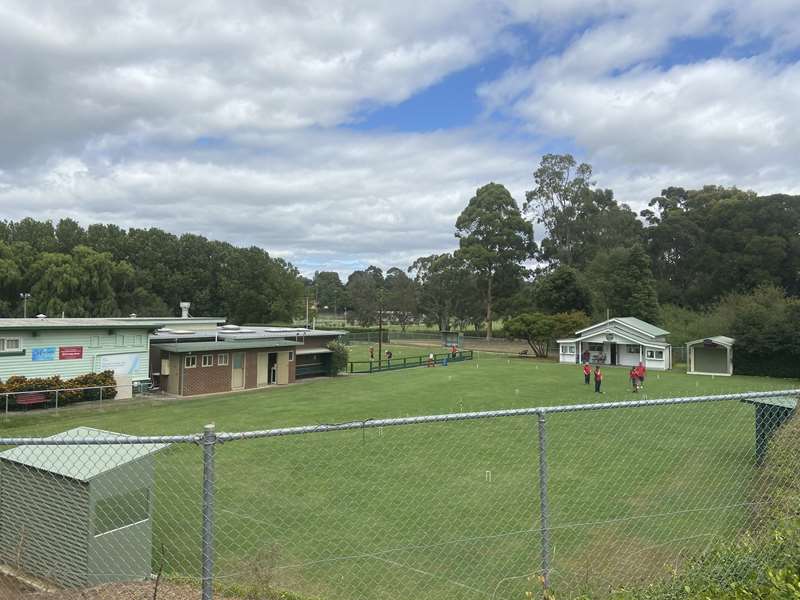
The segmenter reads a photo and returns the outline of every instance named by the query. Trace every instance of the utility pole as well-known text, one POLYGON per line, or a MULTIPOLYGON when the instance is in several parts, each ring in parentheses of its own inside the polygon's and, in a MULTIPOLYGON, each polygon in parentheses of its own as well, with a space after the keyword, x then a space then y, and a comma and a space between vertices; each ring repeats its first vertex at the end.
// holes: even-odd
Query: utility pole
POLYGON ((382 356, 383 358, 382 349, 382 344, 383 318, 382 320, 383 312, 383 304, 384 300, 383 295, 383 290, 382 288, 378 290, 378 297, 379 319, 379 338, 378 342, 379 348, 379 371, 381 367, 382 356))
POLYGON ((31 298, 31 294, 29 293, 20 293, 19 295, 20 297, 23 301, 23 318, 27 318, 27 301, 31 298))

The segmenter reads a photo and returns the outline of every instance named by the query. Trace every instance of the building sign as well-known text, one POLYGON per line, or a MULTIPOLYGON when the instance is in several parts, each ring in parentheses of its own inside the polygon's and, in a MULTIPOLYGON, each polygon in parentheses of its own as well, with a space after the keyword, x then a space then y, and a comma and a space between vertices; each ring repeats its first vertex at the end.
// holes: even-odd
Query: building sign
POLYGON ((83 359, 83 346, 68 346, 66 347, 59 347, 59 360, 64 360, 83 359))
POLYGON ((31 348, 31 355, 32 361, 51 361, 56 360, 56 347, 41 347, 37 348, 31 348))
POLYGON ((140 366, 141 360, 141 354, 131 353, 127 354, 115 354, 99 356, 99 371, 110 370, 117 374, 134 374, 140 366))

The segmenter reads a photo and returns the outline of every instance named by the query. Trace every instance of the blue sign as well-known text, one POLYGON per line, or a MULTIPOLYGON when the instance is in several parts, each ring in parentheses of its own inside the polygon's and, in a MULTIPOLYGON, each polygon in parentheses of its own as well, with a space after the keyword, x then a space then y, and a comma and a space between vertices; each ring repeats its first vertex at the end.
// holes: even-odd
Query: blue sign
POLYGON ((51 361, 56 360, 57 354, 57 347, 41 347, 39 348, 32 348, 31 355, 33 361, 51 361))

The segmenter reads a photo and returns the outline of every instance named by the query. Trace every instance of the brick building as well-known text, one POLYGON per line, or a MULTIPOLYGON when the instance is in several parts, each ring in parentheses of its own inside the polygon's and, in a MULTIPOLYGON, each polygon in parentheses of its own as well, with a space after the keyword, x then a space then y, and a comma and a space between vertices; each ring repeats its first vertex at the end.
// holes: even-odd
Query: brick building
POLYGON ((328 343, 339 338, 344 332, 271 327, 242 327, 234 325, 224 325, 215 329, 198 331, 162 329, 150 336, 150 359, 152 380, 163 390, 171 394, 185 396, 260 388, 272 385, 286 385, 306 377, 331 375, 331 351, 326 347, 328 343))

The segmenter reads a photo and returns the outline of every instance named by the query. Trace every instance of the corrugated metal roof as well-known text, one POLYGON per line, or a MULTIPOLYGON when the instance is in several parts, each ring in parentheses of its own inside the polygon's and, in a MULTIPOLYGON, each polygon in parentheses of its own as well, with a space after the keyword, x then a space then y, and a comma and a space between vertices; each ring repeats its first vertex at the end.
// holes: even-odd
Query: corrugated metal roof
POLYGON ((191 323, 217 322, 214 317, 210 322, 207 318, 198 318, 194 321, 191 317, 184 320, 176 318, 167 318, 163 319, 153 318, 66 318, 51 318, 14 318, 0 319, 0 330, 13 329, 39 330, 46 329, 71 329, 88 328, 109 329, 132 328, 144 329, 158 327, 168 324, 175 324, 180 322, 191 323))
POLYGON ((332 350, 325 348, 310 348, 308 349, 296 350, 296 355, 299 356, 319 354, 325 354, 332 353, 332 350))
POLYGON ((276 338, 277 339, 241 340, 228 340, 197 342, 167 343, 159 343, 157 339, 150 339, 153 346, 165 351, 176 353, 203 352, 213 352, 248 349, 294 347, 301 345, 297 342, 276 338))
POLYGON ((730 347, 735 343, 735 339, 725 336, 715 336, 711 337, 703 338, 687 342, 687 346, 704 343, 707 339, 719 345, 730 347))
MULTIPOLYGON (((167 447, 168 444, 66 444, 52 445, 20 446, 0 453, 0 460, 6 460, 80 481, 88 481, 104 473, 146 456, 167 447)), ((79 427, 48 437, 52 439, 125 438, 132 436, 85 427, 79 427)))
POLYGON ((660 336, 668 335, 669 331, 663 329, 634 317, 623 317, 615 319, 621 322, 629 325, 644 332, 657 337, 660 336))

